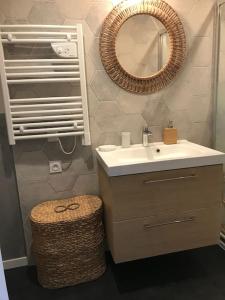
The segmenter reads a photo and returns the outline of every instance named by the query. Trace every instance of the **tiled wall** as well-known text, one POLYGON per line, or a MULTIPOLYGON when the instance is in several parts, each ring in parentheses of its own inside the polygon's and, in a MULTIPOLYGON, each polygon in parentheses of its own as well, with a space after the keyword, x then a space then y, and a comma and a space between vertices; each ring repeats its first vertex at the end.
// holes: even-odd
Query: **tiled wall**
MULTIPOLYGON (((185 138, 204 145, 210 145, 212 138, 212 118, 211 75, 213 32, 213 6, 217 0, 168 0, 181 17, 187 34, 188 45, 188 55, 185 66, 175 81, 163 91, 149 96, 139 96, 130 94, 117 87, 107 76, 101 63, 98 50, 100 28, 104 18, 111 9, 112 5, 110 0, 24 0, 17 1, 13 0, 0 0, 0 22, 9 23, 64 24, 82 23, 84 27, 87 75, 91 133, 93 148, 100 144, 120 144, 120 131, 131 131, 133 144, 141 142, 141 129, 147 122, 152 128, 154 141, 162 140, 162 129, 170 119, 174 120, 179 133, 179 138, 185 138)), ((30 245, 30 236, 28 216, 30 210, 35 204, 48 199, 55 199, 85 193, 98 193, 98 182, 91 147, 83 148, 79 146, 73 157, 67 157, 60 152, 56 144, 49 144, 45 141, 39 140, 18 143, 14 150, 18 183, 28 249, 30 245), (49 175, 48 166, 48 160, 60 159, 63 161, 64 173, 57 175, 49 175)), ((23 91, 17 92, 23 94, 23 91)))

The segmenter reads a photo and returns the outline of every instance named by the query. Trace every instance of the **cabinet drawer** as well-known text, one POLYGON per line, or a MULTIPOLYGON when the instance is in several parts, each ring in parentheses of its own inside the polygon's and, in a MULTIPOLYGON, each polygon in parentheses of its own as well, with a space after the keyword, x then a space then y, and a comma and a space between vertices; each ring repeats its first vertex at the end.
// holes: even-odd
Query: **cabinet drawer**
POLYGON ((179 214, 172 212, 168 214, 160 214, 156 216, 152 215, 149 217, 127 221, 117 222, 112 224, 111 232, 108 236, 109 244, 114 260, 118 263, 153 256, 179 251, 211 245, 218 243, 221 223, 221 206, 218 205, 210 209, 203 209, 195 211, 190 211, 179 214))
MULTIPOLYGON (((150 173, 116 177, 108 177, 109 183, 107 188, 111 190, 112 221, 118 221, 147 216, 153 212, 165 211, 171 209, 175 209, 179 212, 186 210, 191 210, 210 207, 222 201, 223 181, 223 177, 222 166, 216 165, 196 168, 192 168, 150 173)), ((105 199, 104 194, 102 199, 105 199)))

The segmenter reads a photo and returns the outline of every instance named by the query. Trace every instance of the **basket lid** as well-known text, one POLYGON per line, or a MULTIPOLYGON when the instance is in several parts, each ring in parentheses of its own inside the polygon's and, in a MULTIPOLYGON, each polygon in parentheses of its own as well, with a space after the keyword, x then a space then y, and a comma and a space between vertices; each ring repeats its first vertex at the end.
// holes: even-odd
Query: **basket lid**
POLYGON ((102 202, 100 198, 96 196, 84 195, 86 196, 78 196, 66 199, 61 200, 57 200, 47 201, 40 204, 34 207, 31 212, 31 221, 39 223, 53 223, 62 221, 63 222, 82 219, 86 218, 94 213, 101 208, 102 202))

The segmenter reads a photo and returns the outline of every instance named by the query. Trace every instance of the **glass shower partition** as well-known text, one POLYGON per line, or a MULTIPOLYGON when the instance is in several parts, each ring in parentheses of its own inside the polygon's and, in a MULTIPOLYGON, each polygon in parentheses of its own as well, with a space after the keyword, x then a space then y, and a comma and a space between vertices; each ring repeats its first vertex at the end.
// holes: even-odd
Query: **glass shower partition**
MULTIPOLYGON (((220 0, 217 5, 215 35, 216 33, 215 54, 215 80, 214 84, 215 102, 214 125, 214 148, 220 151, 225 152, 225 1, 220 0)), ((221 240, 220 245, 225 249, 225 210, 224 208, 223 217, 223 222, 221 234, 221 240)))

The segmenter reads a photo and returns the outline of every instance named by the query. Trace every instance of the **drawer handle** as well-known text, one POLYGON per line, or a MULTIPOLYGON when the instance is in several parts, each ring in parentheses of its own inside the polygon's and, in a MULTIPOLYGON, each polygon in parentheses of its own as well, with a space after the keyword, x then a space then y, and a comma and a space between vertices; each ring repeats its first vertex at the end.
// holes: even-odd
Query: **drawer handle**
POLYGON ((161 183, 160 182, 178 181, 181 180, 190 179, 197 178, 197 175, 195 174, 191 174, 193 175, 183 176, 177 177, 164 179, 154 180, 150 180, 144 181, 144 184, 161 183))
POLYGON ((168 225, 179 224, 189 222, 193 222, 195 219, 195 217, 191 217, 189 218, 182 219, 180 220, 176 220, 168 222, 156 224, 155 225, 145 224, 144 227, 146 229, 150 229, 158 227, 166 226, 168 225))

